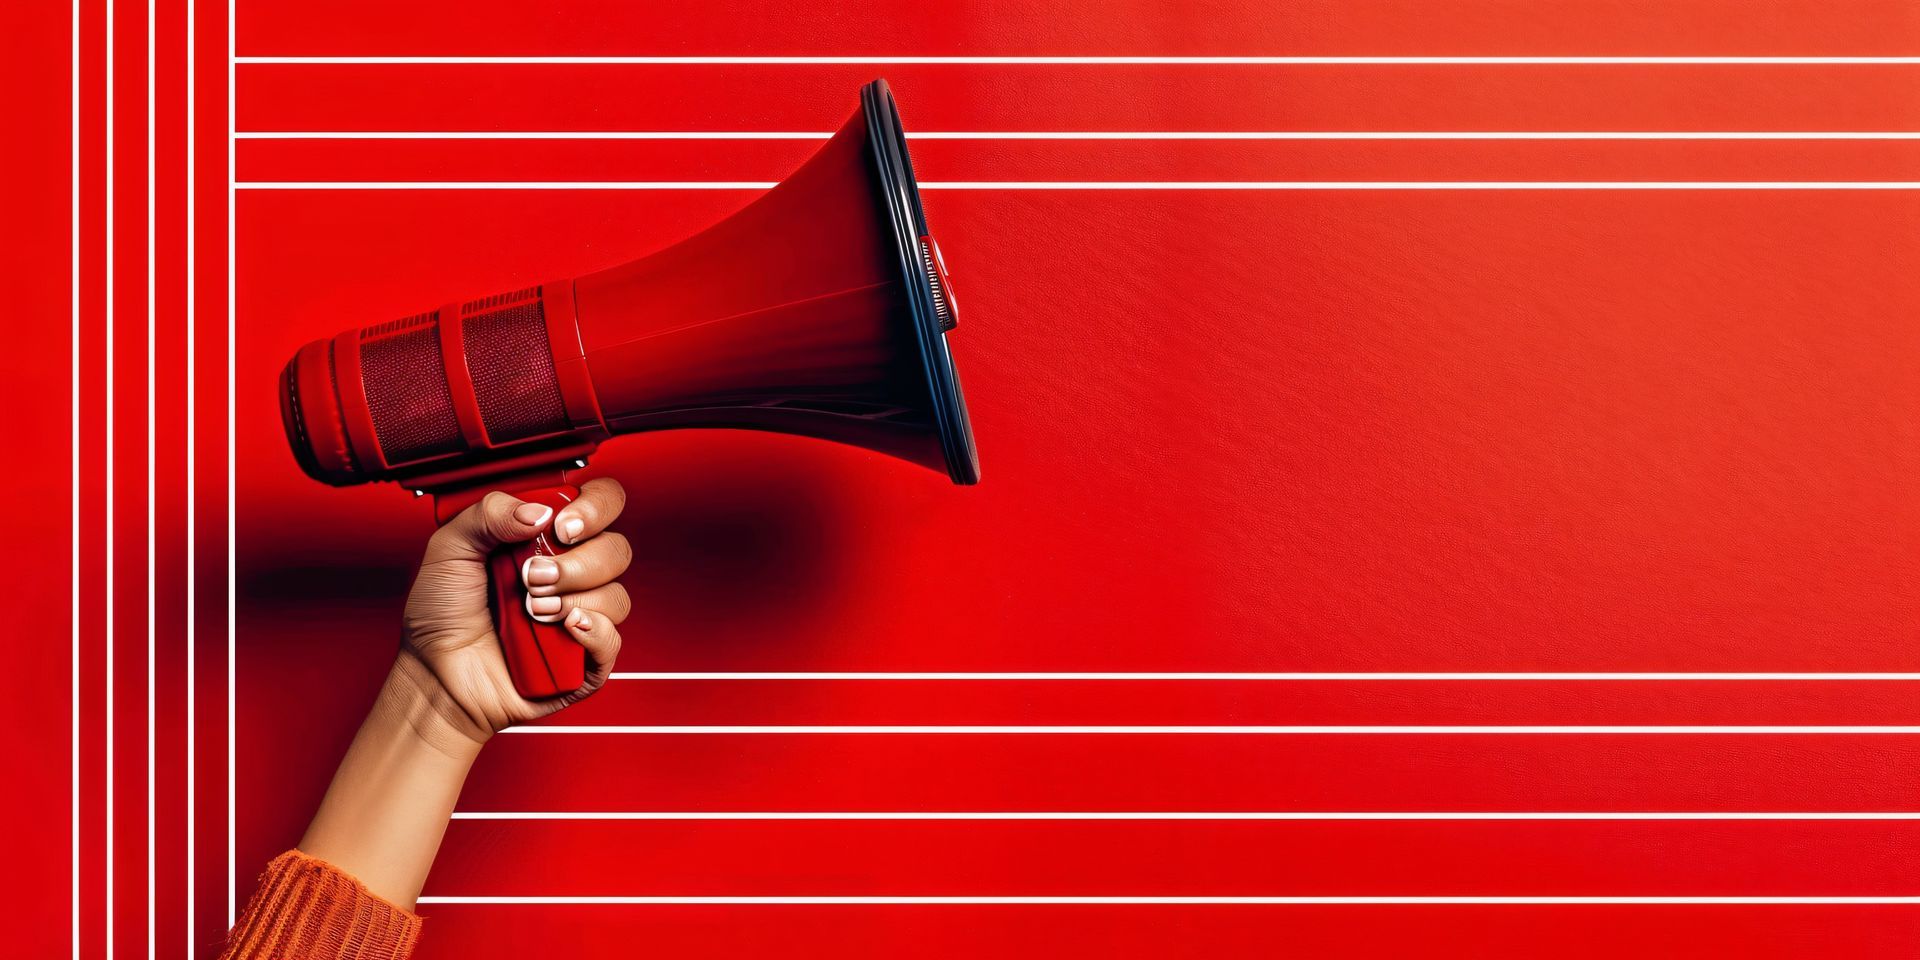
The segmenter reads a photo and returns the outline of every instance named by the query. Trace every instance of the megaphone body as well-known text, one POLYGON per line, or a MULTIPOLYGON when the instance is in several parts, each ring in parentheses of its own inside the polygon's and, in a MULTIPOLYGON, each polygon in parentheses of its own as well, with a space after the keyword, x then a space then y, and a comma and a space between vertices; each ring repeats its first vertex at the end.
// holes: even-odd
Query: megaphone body
MULTIPOLYGON (((886 453, 944 472, 958 485, 978 482, 979 466, 963 397, 945 336, 958 319, 951 283, 924 217, 893 98, 883 80, 862 89, 862 108, 793 176, 727 220, 675 246, 600 272, 466 301, 307 344, 287 364, 280 385, 283 422, 296 459, 310 476, 336 486, 390 480, 434 497, 440 523, 492 489, 558 508, 578 494, 565 477, 611 435, 687 427, 766 429, 821 438, 886 453)), ((570 692, 584 682, 584 652, 559 626, 531 619, 516 574, 527 557, 565 550, 545 535, 491 559, 492 603, 507 662, 518 692, 534 699, 570 692)))

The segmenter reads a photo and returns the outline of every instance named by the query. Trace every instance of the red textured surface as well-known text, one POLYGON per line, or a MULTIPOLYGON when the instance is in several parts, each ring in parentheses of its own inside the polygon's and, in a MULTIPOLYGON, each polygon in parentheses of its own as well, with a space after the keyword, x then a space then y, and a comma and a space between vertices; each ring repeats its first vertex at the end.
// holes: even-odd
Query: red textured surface
POLYGON ((1911 831, 1900 823, 1713 823, 1436 823, 1186 822, 655 822, 579 823, 543 834, 516 823, 465 821, 455 824, 437 869, 440 893, 483 894, 497 890, 496 865, 512 861, 519 886, 557 895, 603 894, 609 876, 621 876, 628 895, 789 895, 800 888, 819 895, 944 895, 956 890, 1015 890, 1035 896, 1130 896, 1145 890, 1168 896, 1296 895, 1500 895, 1522 877, 1535 895, 1607 896, 1628 888, 1646 895, 1691 896, 1701 889, 1764 896, 1788 887, 1867 895, 1920 883, 1911 831), (563 861, 546 854, 555 839, 575 853, 563 861))
MULTIPOLYGON (((636 544, 625 671, 1914 671, 1920 668, 1920 192, 1902 191, 929 191, 925 200, 967 310, 953 341, 980 438, 985 484, 967 491, 880 456, 789 437, 715 433, 622 439, 594 460, 632 495, 620 527, 636 544)), ((184 3, 161 0, 157 13, 155 436, 146 422, 145 10, 116 10, 115 471, 105 470, 104 6, 83 4, 81 498, 80 552, 83 956, 146 954, 146 457, 155 453, 156 955, 210 951, 224 925, 229 864, 243 898, 258 867, 297 838, 391 653, 400 600, 432 518, 394 488, 328 490, 298 474, 270 399, 285 357, 312 337, 620 262, 687 235, 747 203, 752 191, 238 191, 234 204, 235 847, 226 848, 226 10, 198 5, 198 126, 186 127, 184 3), (185 156, 197 144, 195 487, 185 487, 185 156), (197 717, 197 799, 189 810, 183 776, 186 714, 197 717), (187 822, 197 827, 190 928, 184 887, 187 822), (114 945, 105 950, 108 837, 113 841, 114 945), (100 589, 111 542, 118 593, 110 610, 100 589), (112 826, 103 794, 108 742, 115 752, 112 826), (191 495, 196 580, 182 568, 191 495), (201 646, 184 658, 188 593, 201 646)), ((461 803, 466 811, 1873 813, 1917 810, 1920 735, 1880 734, 508 735, 489 747, 461 803)), ((1916 896, 1915 820, 458 821, 428 896, 1916 896)), ((833 130, 854 108, 858 83, 888 76, 913 131, 1185 130, 1920 131, 1919 65, 239 65, 235 72, 238 130, 833 130)), ((235 39, 244 55, 1916 55, 1920 18, 1909 3, 1482 0, 1085 5, 887 4, 365 3, 239 4, 235 39)), ((797 956, 1896 957, 1920 943, 1920 906, 1900 905, 429 905, 423 958, 551 953, 556 929, 578 956, 797 956)), ((1914 681, 621 681, 553 724, 1914 725, 1920 709, 1914 681)), ((923 180, 1920 180, 1914 141, 914 141, 923 180)), ((777 180, 815 148, 812 141, 238 141, 237 180, 777 180)), ((64 322, 65 246, 41 248, 23 310, 64 322)), ((64 444, 66 367, 37 374, 51 409, 34 447, 64 444)), ((56 53, 22 88, 65 85, 64 20, 29 25, 56 53)), ((63 801, 62 741, 22 764, 63 801)), ((64 737, 65 683, 41 691, 48 728, 64 737)), ((31 129, 64 150, 64 101, 31 129)), ((64 864, 63 836, 48 830, 25 855, 64 864)), ((64 914, 65 877, 53 877, 36 913, 64 914)), ((29 208, 52 231, 67 213, 52 200, 29 208)), ((64 196, 62 156, 35 174, 64 196)), ((64 802, 28 814, 58 825, 64 802)))
MULTIPOLYGON (((933 182, 971 178, 1046 181, 1085 179, 1091 172, 1112 180, 1656 180, 1898 180, 1920 166, 1920 142, 1909 140, 1847 141, 1365 141, 961 141, 920 139, 910 145, 920 179, 933 182)), ((367 141, 247 140, 239 157, 241 178, 253 181, 442 181, 608 181, 709 179, 766 182, 781 180, 821 146, 819 140, 736 141, 721 152, 711 141, 565 141, 389 140, 370 150, 367 141)))
MULTIPOLYGON (((594 464, 629 484, 636 560, 625 670, 1902 670, 1914 667, 1916 327, 1917 206, 1910 193, 933 193, 926 201, 969 308, 955 341, 983 450, 986 484, 960 492, 883 458, 782 437, 693 433, 616 442, 594 464)), ((479 811, 1883 811, 1911 807, 1916 738, 1837 736, 509 736, 491 747, 462 802, 479 811)), ((1897 895, 1914 891, 1910 823, 853 822, 461 822, 452 831, 428 895, 1897 895)), ((241 66, 240 126, 257 130, 833 130, 859 80, 888 75, 912 130, 1912 129, 1920 119, 1907 68, 757 66, 241 66)), ((432 906, 428 956, 502 950, 560 924, 591 942, 706 955, 1248 954, 1291 940, 1308 954, 1613 955, 1878 953, 1913 937, 1911 908, 1859 907, 1851 915, 1673 906, 1434 908, 432 906)), ((1911 684, 1415 684, 622 681, 557 724, 1908 723, 1920 703, 1911 684)), ((616 262, 682 236, 745 203, 751 192, 261 192, 240 195, 241 306, 288 322, 242 332, 240 369, 263 368, 353 302, 415 305, 616 262), (365 279, 316 289, 311 275, 365 279), (544 224, 501 237, 493 223, 544 224)), ((375 676, 385 645, 339 643, 386 629, 417 537, 404 497, 314 490, 285 463, 262 455, 240 479, 242 633, 276 638, 241 661, 241 862, 271 854, 303 814, 247 804, 244 796, 317 797, 325 766, 280 758, 275 730, 333 748, 365 695, 338 675, 375 676), (340 716, 270 717, 286 695, 341 703, 340 716), (276 591, 294 539, 306 587, 276 591), (325 620, 297 619, 318 585, 333 602, 325 620), (340 563, 370 542, 377 568, 340 563)), ((1913 179, 1905 143, 1282 143, 917 141, 925 180, 1913 179)), ((816 142, 246 142, 237 158, 244 180, 777 180, 816 142)), ((760 24, 704 13, 678 53, 1031 52, 1018 24, 972 16, 964 41, 760 24)), ((1246 9, 1230 32, 1153 44, 1165 13, 1105 10, 1096 33, 1045 52, 1321 52, 1246 9)), ((262 52, 606 52, 585 30, 531 35, 507 47, 464 28, 328 41, 286 35, 265 15, 251 28, 262 52)), ((1327 46, 1343 52, 1546 49, 1521 26, 1500 40, 1397 38, 1363 15, 1327 46)), ((1787 25, 1757 45, 1701 24, 1688 53, 1805 47, 1787 25)), ((239 432, 275 454, 272 418, 243 413, 239 432)))
POLYGON ((894 88, 912 130, 1911 130, 1920 107, 1912 92, 1920 65, 1751 67, 1715 65, 1557 65, 1546 68, 1505 65, 1115 66, 985 65, 536 65, 505 70, 495 65, 250 65, 240 67, 238 117, 242 130, 832 130, 857 85, 884 73, 894 88))
MULTIPOLYGON (((1287 954, 1321 957, 1392 957, 1408 955, 1464 960, 1549 955, 1577 960, 1630 957, 1692 958, 1730 955, 1751 958, 1897 957, 1908 951, 1920 932, 1910 910, 1820 906, 1590 907, 1464 908, 1456 906, 1164 906, 1149 908, 1098 905, 1044 908, 988 905, 966 909, 938 906, 772 907, 671 906, 641 910, 576 910, 564 914, 573 943, 609 945, 607 955, 622 956, 638 944, 693 956, 742 957, 775 955, 794 957, 900 956, 1233 957, 1287 954)), ((541 922, 555 918, 521 907, 452 907, 442 909, 420 956, 530 955, 552 949, 553 932, 541 922), (488 923, 474 914, 496 914, 488 923)))
POLYGON ((236 29, 241 54, 485 55, 542 54, 615 55, 1227 55, 1782 55, 1912 55, 1916 13, 1902 0, 1860 0, 1839 17, 1822 0, 1683 0, 1665 3, 1567 0, 1546 13, 1524 0, 1219 0, 1177 5, 1138 1, 1098 8, 1054 2, 1010 9, 979 0, 923 5, 891 0, 846 0, 823 9, 770 0, 732 0, 695 6, 640 6, 616 0, 572 0, 563 6, 530 8, 513 0, 439 0, 396 7, 373 0, 340 0, 323 19, 274 9, 244 10, 236 29))
MULTIPOLYGON (((1904 307, 1920 301, 1920 222, 1912 193, 931 193, 926 200, 970 315, 955 341, 991 482, 960 492, 876 456, 783 437, 667 434, 612 443, 594 466, 623 478, 634 497, 624 528, 645 549, 628 579, 642 615, 623 668, 655 670, 1895 670, 1911 667, 1920 527, 1913 519, 1919 330, 1904 307), (966 618, 925 615, 963 596, 966 618)), ((240 337, 240 368, 269 390, 277 361, 357 299, 391 299, 393 314, 468 289, 563 273, 667 242, 739 205, 735 192, 241 192, 241 298, 287 322, 240 337), (509 247, 480 227, 497 221, 565 223, 553 237, 509 247), (312 289, 313 275, 369 277, 374 290, 312 289), (435 281, 396 277, 381 265, 403 259, 435 281)), ((414 552, 413 505, 392 490, 314 488, 282 454, 275 409, 241 409, 240 436, 260 454, 242 465, 240 543, 243 582, 367 546, 398 567, 414 552)), ((343 571, 356 588, 399 597, 405 579, 343 571)))
MULTIPOLYGON (((13 152, 4 160, 7 183, 0 197, 0 252, 8 261, 6 289, 12 317, 6 325, 6 351, 0 351, 0 375, 8 406, 10 456, 0 489, 11 509, 9 532, 22 538, 33 558, 23 562, 44 573, 29 602, 45 615, 31 622, 16 599, 0 690, 23 725, 0 743, 0 760, 13 786, 0 802, 9 829, 4 853, 10 866, 0 878, 8 915, 46 920, 15 925, 6 949, 19 955, 60 956, 70 946, 70 775, 74 766, 69 625, 69 566, 81 561, 83 542, 99 535, 97 522, 72 529, 71 499, 81 482, 71 467, 70 283, 69 100, 64 97, 10 97, 8 128, 22 142, 57 144, 57 149, 13 152)), ((12 43, 30 51, 64 50, 68 40, 67 8, 33 5, 0 9, 0 28, 9 39, 10 55, 0 59, 0 80, 9 90, 65 89, 69 64, 66 56, 12 56, 12 43)), ((100 685, 90 676, 84 681, 97 700, 100 685)), ((9 596, 28 595, 16 586, 9 596)))

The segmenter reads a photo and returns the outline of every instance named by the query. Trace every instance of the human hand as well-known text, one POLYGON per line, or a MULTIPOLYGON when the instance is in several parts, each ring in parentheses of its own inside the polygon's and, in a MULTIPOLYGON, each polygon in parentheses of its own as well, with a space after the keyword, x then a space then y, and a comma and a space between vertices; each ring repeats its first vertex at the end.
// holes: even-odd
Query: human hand
POLYGON ((440 528, 429 542, 405 609, 403 643, 390 683, 409 688, 428 708, 414 711, 416 729, 434 746, 452 754, 470 751, 507 726, 551 714, 590 695, 606 681, 622 642, 616 627, 630 612, 629 596, 617 580, 632 558, 627 538, 606 528, 624 507, 625 493, 617 481, 602 477, 583 484, 579 498, 557 511, 494 491, 440 528), (588 676, 581 688, 551 699, 527 700, 515 691, 489 610, 487 559, 499 546, 529 540, 551 525, 556 539, 572 548, 557 558, 535 557, 521 568, 523 583, 529 593, 528 610, 542 620, 563 623, 569 635, 587 648, 588 676))

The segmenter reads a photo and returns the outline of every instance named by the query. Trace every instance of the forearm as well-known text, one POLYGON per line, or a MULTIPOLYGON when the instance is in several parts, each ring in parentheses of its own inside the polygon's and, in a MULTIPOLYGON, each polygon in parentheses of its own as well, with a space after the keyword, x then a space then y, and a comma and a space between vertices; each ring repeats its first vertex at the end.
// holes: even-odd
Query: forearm
POLYGON ((408 653, 397 660, 373 707, 348 750, 298 849, 332 864, 361 881, 369 891, 406 910, 413 907, 440 844, 467 773, 486 736, 460 720, 461 716, 425 666, 408 653))

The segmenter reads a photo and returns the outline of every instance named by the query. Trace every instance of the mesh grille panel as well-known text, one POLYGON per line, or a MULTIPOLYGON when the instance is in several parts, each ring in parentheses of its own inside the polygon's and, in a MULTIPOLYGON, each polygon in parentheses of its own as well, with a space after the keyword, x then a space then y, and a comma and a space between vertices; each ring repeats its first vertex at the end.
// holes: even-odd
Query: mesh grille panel
POLYGON ((462 310, 463 316, 470 316, 477 313, 525 300, 538 298, 541 289, 537 286, 490 296, 464 304, 462 310))
POLYGON ((464 445, 445 375, 436 321, 360 343, 362 383, 383 455, 391 465, 462 450, 464 445))
POLYGON ((360 339, 364 341, 419 326, 433 324, 437 317, 437 310, 390 321, 361 329, 360 339))
MULTIPOLYGON (((489 437, 495 444, 567 429, 569 425, 554 366, 541 301, 536 299, 466 317, 463 323, 463 342, 476 396, 489 437)), ((468 309, 482 309, 501 298, 493 298, 470 305, 468 309)))

